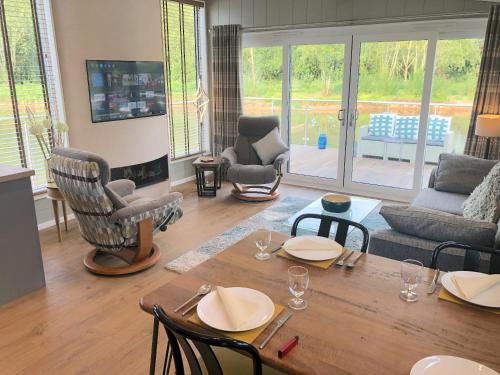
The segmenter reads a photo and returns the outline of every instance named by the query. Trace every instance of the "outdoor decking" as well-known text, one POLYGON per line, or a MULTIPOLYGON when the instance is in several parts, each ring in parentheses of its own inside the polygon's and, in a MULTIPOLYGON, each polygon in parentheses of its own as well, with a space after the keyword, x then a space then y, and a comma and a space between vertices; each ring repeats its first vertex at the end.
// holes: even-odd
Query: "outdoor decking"
MULTIPOLYGON (((404 161, 383 160, 379 159, 362 157, 354 157, 353 181, 371 184, 411 189, 413 184, 414 164, 404 161)), ((329 178, 336 178, 338 166, 338 149, 334 148, 329 148, 321 150, 314 146, 296 145, 291 145, 290 169, 290 173, 329 178)), ((423 186, 427 186, 428 181, 433 165, 424 165, 423 186)))

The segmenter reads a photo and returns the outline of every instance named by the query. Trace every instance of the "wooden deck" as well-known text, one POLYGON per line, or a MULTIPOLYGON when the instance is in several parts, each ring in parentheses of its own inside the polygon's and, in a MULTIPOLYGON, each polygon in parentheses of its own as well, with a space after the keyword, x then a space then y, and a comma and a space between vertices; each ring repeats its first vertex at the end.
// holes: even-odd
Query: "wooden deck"
MULTIPOLYGON (((383 160, 379 159, 362 157, 354 157, 353 181, 362 183, 412 189, 415 164, 404 161, 383 160)), ((338 149, 334 148, 329 148, 322 150, 312 146, 296 145, 291 145, 290 168, 290 173, 336 179, 338 170, 338 149)), ((434 165, 424 165, 423 186, 427 186, 431 171, 434 165)))

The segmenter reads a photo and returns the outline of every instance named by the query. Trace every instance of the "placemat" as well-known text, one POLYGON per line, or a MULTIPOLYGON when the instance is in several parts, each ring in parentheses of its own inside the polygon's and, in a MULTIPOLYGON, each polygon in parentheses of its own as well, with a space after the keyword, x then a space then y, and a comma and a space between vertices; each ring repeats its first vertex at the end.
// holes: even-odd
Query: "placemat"
POLYGON ((470 307, 500 315, 500 309, 483 307, 469 303, 458 298, 453 295, 447 291, 443 288, 441 288, 441 289, 438 296, 439 299, 451 302, 462 305, 465 305, 470 307))
POLYGON ((344 248, 343 252, 337 257, 332 259, 321 261, 310 261, 301 259, 293 256, 289 254, 283 249, 279 250, 277 254, 278 256, 296 261, 302 263, 313 266, 323 269, 327 269, 333 264, 341 257, 344 255, 347 250, 344 248))
POLYGON ((234 332, 220 331, 212 328, 203 323, 199 318, 196 312, 189 317, 188 321, 202 327, 218 333, 221 335, 246 342, 251 343, 269 326, 284 309, 283 305, 275 304, 275 310, 272 318, 264 325, 259 327, 252 330, 241 332, 234 332))

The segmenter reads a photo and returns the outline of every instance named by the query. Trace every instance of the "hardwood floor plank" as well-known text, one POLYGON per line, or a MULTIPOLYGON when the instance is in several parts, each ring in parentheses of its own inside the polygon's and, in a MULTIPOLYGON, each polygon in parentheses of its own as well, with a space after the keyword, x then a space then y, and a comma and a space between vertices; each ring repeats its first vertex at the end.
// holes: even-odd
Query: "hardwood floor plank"
MULTIPOLYGON (((80 237, 76 221, 69 221, 69 231, 64 235, 62 243, 58 243, 55 227, 40 233, 47 287, 0 307, 0 366, 2 375, 21 374, 144 374, 149 367, 150 343, 152 324, 151 318, 140 309, 139 302, 141 297, 176 277, 175 273, 164 269, 164 264, 199 246, 276 202, 246 203, 238 201, 230 196, 231 185, 225 183, 215 198, 198 198, 193 182, 172 189, 184 193, 184 218, 156 236, 155 240, 162 252, 161 262, 150 269, 138 274, 121 277, 108 277, 96 276, 85 271, 82 260, 91 247, 80 237)), ((282 199, 287 196, 298 196, 312 200, 322 195, 324 191, 301 188, 281 184, 280 189, 282 199)), ((164 336, 160 335, 160 348, 164 347, 164 336)), ((164 354, 159 351, 160 363, 164 354)))

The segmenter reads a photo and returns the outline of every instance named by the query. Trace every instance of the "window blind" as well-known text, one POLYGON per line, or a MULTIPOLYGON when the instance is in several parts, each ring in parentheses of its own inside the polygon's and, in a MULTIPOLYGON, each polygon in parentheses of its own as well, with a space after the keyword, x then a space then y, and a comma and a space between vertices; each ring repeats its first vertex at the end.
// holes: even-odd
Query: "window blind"
POLYGON ((0 0, 0 35, 2 42, 0 49, 0 163, 4 163, 34 169, 36 175, 31 179, 34 191, 43 189, 46 184, 46 180, 43 154, 34 136, 29 133, 27 125, 27 115, 26 108, 29 107, 37 118, 51 118, 54 123, 58 119, 56 100, 56 84, 53 64, 51 56, 46 4, 44 0, 0 0))
POLYGON ((200 8, 202 3, 194 1, 182 1, 162 0, 163 37, 164 43, 168 114, 170 141, 170 147, 171 159, 177 159, 200 153, 202 149, 202 119, 198 110, 197 90, 201 81, 200 56, 200 8))

